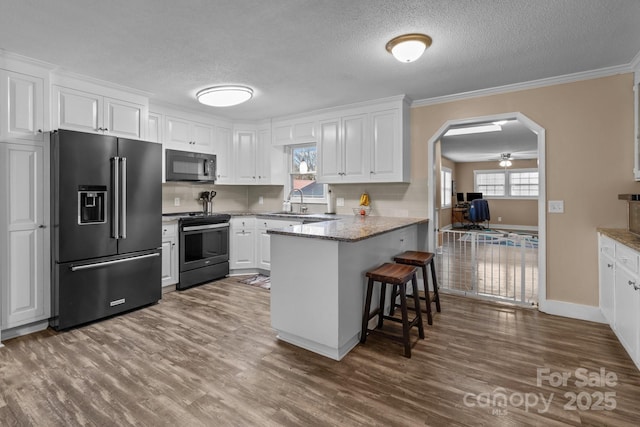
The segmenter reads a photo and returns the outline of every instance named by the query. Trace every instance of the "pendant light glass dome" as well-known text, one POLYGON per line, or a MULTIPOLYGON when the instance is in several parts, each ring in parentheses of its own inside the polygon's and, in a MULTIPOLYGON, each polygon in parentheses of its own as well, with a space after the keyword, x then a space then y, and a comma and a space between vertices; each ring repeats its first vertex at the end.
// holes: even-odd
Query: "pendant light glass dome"
POLYGON ((234 85, 236 86, 215 86, 202 90, 196 94, 196 97, 201 104, 216 107, 225 107, 237 105, 247 101, 253 97, 253 91, 250 87, 234 85))

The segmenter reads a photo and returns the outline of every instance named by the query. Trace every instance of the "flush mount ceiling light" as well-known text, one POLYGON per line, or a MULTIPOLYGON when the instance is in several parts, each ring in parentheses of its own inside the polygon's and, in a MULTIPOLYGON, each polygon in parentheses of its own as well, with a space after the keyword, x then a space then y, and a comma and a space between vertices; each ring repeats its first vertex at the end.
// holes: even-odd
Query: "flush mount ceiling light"
POLYGON ((485 124, 487 125, 467 126, 469 127, 455 128, 450 129, 443 135, 446 136, 464 135, 471 134, 484 133, 489 132, 502 131, 502 126, 495 124, 485 124))
POLYGON ((501 155, 501 159, 499 163, 500 168, 501 167, 505 167, 506 168, 511 166, 512 165, 511 158, 511 153, 502 153, 501 155))
POLYGON ((200 103, 210 106, 217 107, 225 107, 237 105, 247 101, 253 97, 253 91, 250 87, 234 85, 232 86, 216 86, 201 90, 196 95, 196 97, 200 103))
POLYGON ((396 37, 389 41, 386 45, 386 50, 392 54, 399 62, 412 62, 418 59, 423 53, 432 43, 432 39, 428 35, 415 33, 413 34, 407 34, 396 37))

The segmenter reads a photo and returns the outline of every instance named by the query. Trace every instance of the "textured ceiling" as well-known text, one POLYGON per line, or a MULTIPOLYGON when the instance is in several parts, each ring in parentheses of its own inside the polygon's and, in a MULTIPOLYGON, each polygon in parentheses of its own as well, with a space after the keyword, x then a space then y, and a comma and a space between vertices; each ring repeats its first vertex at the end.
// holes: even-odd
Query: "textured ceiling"
POLYGON ((262 119, 401 94, 418 100, 631 63, 640 48, 640 0, 386 0, 0 0, 0 49, 52 63, 64 69, 149 92, 154 100, 175 104, 234 119, 262 119), (225 83, 245 84, 254 87, 257 95, 248 103, 226 109, 198 106, 193 95, 204 87, 225 83), (423 32, 433 37, 433 44, 419 61, 407 65, 394 60, 383 47, 390 38, 408 32, 423 32))

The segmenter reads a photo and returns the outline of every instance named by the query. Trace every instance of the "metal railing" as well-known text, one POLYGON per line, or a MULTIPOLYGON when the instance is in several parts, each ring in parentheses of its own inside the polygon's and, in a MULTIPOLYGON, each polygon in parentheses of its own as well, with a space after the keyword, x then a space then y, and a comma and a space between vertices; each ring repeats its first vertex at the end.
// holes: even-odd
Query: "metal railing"
POLYGON ((512 302, 524 305, 537 305, 538 298, 538 236, 505 232, 442 230, 436 257, 436 264, 440 288, 453 292, 512 302))

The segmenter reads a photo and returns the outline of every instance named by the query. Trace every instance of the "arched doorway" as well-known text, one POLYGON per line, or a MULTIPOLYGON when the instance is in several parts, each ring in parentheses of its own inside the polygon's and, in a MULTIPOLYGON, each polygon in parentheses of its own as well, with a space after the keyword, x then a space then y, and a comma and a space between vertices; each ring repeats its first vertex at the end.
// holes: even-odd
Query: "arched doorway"
POLYGON ((429 181, 428 192, 428 215, 432 220, 431 233, 429 237, 429 246, 431 251, 435 252, 438 246, 439 208, 436 202, 439 188, 436 187, 436 162, 438 158, 436 154, 436 145, 450 129, 455 128, 472 126, 503 121, 516 120, 536 135, 539 180, 538 207, 538 236, 537 249, 539 254, 537 261, 538 288, 537 292, 539 309, 543 311, 546 299, 546 192, 545 177, 546 173, 545 164, 545 129, 521 113, 517 112, 508 113, 454 120, 447 121, 428 141, 428 153, 429 159, 427 172, 429 181))

